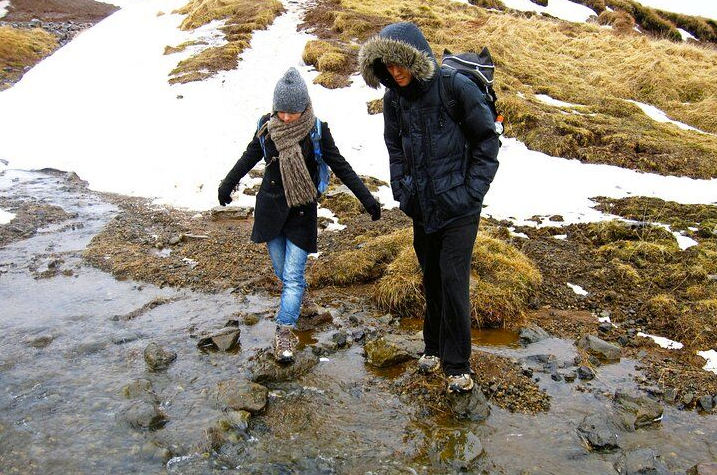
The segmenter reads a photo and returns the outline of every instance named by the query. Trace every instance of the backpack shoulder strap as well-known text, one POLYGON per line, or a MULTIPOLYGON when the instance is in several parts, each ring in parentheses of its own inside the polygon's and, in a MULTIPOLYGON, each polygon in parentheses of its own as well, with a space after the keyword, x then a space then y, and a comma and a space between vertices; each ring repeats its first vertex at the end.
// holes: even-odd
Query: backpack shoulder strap
POLYGON ((257 123, 257 128, 256 137, 259 139, 265 160, 267 157, 265 143, 266 136, 268 131, 268 126, 269 118, 265 115, 260 118, 257 123))
POLYGON ((311 131, 310 136, 313 144, 314 152, 316 160, 319 164, 323 163, 322 151, 321 150, 322 128, 320 118, 315 118, 315 124, 311 131))
POLYGON ((460 124, 461 123, 458 108, 458 103, 455 97, 455 77, 457 73, 456 69, 441 66, 439 76, 439 83, 440 81, 439 93, 442 105, 446 112, 453 121, 460 124))

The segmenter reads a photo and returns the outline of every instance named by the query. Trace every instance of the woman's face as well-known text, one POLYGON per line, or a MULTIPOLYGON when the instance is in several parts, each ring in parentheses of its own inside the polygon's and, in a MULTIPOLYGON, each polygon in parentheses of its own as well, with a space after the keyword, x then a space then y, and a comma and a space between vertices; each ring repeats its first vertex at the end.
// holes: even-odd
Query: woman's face
POLYGON ((277 114, 280 120, 285 123, 289 123, 293 122, 297 120, 301 117, 302 113, 301 113, 300 113, 278 112, 277 114))

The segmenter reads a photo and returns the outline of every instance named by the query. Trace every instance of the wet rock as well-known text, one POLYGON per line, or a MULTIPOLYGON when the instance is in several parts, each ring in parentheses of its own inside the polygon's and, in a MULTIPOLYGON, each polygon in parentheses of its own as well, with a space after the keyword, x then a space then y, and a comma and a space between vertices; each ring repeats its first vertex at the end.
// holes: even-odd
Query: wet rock
POLYGON ((713 400, 712 396, 708 395, 703 395, 705 396, 700 397, 698 401, 698 405, 700 406, 702 410, 707 412, 711 412, 713 408, 713 400))
POLYGON ((620 360, 621 354, 621 349, 614 345, 592 335, 585 335, 575 344, 580 348, 585 350, 585 351, 601 360, 608 362, 616 362, 620 360))
POLYGON ((232 327, 228 327, 211 334, 201 337, 197 344, 198 348, 204 351, 212 350, 226 352, 237 348, 239 344, 239 340, 241 332, 239 328, 232 327))
POLYGON ((577 377, 577 373, 574 371, 569 371, 563 374, 563 379, 564 377, 565 381, 571 383, 575 381, 577 377))
POLYGON ((344 330, 339 330, 331 335, 332 342, 333 340, 339 348, 344 348, 351 345, 350 344, 348 333, 344 330))
POLYGON ((364 348, 366 353, 367 363, 376 367, 387 367, 392 366, 419 356, 423 348, 422 342, 418 342, 415 337, 411 338, 397 335, 386 335, 366 343, 364 348))
POLYGON ((217 451, 224 445, 228 443, 233 444, 240 444, 245 438, 245 434, 251 414, 246 411, 230 411, 226 417, 222 417, 217 420, 214 425, 205 431, 208 446, 213 450, 217 451))
POLYGON ((50 345, 54 339, 54 336, 50 335, 43 335, 31 338, 26 341, 27 345, 39 349, 44 348, 50 345))
POLYGON ((678 397, 678 395, 677 391, 673 388, 667 388, 664 393, 663 397, 666 402, 671 404, 676 402, 678 397))
POLYGON ((490 407, 487 400, 478 385, 476 384, 470 393, 452 393, 446 395, 447 403, 449 407, 455 416, 462 419, 468 419, 472 421, 484 421, 490 416, 490 407))
POLYGON ((138 333, 130 331, 122 331, 112 336, 111 338, 112 344, 119 345, 132 342, 137 340, 141 337, 138 333))
POLYGON ((225 380, 219 382, 210 395, 210 401, 213 407, 217 409, 230 409, 234 411, 244 410, 253 413, 259 412, 266 406, 268 394, 268 389, 261 385, 245 380, 225 380))
POLYGON ((537 325, 532 324, 527 327, 520 329, 519 334, 519 339, 521 344, 526 345, 539 342, 546 339, 551 338, 551 335, 546 331, 537 325))
POLYGON ((306 350, 295 353, 295 360, 292 364, 284 365, 277 363, 270 351, 266 350, 261 350, 249 360, 249 369, 251 373, 251 379, 255 382, 262 384, 293 380, 307 373, 317 365, 319 361, 318 357, 310 351, 306 350))
POLYGON ((622 390, 617 390, 614 396, 614 404, 626 429, 631 431, 660 423, 663 413, 663 408, 661 404, 645 396, 634 395, 622 390))
POLYGON ((559 373, 556 372, 551 374, 551 379, 552 379, 557 382, 562 381, 564 376, 559 373))
POLYGON ((252 326, 257 324, 260 320, 259 316, 256 314, 248 314, 243 317, 243 323, 248 326, 252 326))
POLYGON ((622 475, 674 475, 664 464, 660 459, 659 455, 652 449, 639 449, 623 454, 615 464, 615 469, 622 475))
POLYGON ((229 206, 225 207, 219 206, 211 209, 210 213, 211 219, 216 221, 221 220, 240 220, 247 219, 253 215, 253 208, 240 206, 229 206))
POLYGON ((162 427, 167 421, 166 416, 162 413, 157 405, 147 400, 139 399, 131 402, 120 412, 119 417, 135 429, 144 429, 153 430, 162 427))
POLYGON ((251 417, 251 413, 242 409, 237 411, 228 411, 226 414, 226 418, 233 426, 242 431, 244 431, 248 428, 251 417))
POLYGON ((593 380, 595 377, 595 373, 590 367, 586 366, 579 366, 577 370, 577 374, 580 379, 583 380, 588 380, 586 381, 593 380))
POLYGON ((154 391, 153 386, 150 380, 143 378, 136 379, 124 386, 121 391, 123 396, 128 399, 144 399, 151 402, 157 403, 158 401, 157 397, 154 391))
POLYGON ((313 314, 304 316, 302 311, 302 314, 297 321, 296 328, 297 331, 305 331, 314 330, 324 326, 333 322, 332 314, 328 311, 319 311, 313 314))
POLYGON ((710 463, 702 463, 695 465, 688 470, 687 475, 717 475, 717 462, 712 462, 710 463))
POLYGON ((321 335, 316 343, 311 346, 312 351, 315 355, 319 356, 328 355, 335 353, 339 348, 338 343, 332 338, 326 335, 321 335))
POLYGON ((589 446, 593 451, 608 452, 619 448, 618 435, 619 429, 613 418, 603 412, 596 412, 585 417, 577 429, 578 434, 589 446))
POLYGON ((609 322, 601 322, 598 327, 598 331, 601 333, 608 333, 612 331, 613 327, 611 323, 609 322))
POLYGON ((445 429, 439 429, 433 433, 431 446, 429 454, 431 459, 434 464, 445 467, 449 467, 458 471, 468 471, 479 457, 485 453, 484 449, 480 440, 476 435, 469 431, 445 429))
POLYGON ((177 356, 175 352, 166 350, 160 345, 152 341, 144 350, 144 358, 147 365, 150 369, 156 371, 166 369, 175 360, 177 356))
POLYGON ((689 406, 692 404, 695 397, 693 393, 689 392, 683 395, 680 401, 684 406, 689 406))

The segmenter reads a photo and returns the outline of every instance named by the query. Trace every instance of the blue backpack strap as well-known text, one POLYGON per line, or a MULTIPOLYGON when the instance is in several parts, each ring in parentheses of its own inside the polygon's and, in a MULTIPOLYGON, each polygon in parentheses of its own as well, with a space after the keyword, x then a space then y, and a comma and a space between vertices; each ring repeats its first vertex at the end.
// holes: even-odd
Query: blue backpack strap
POLYGON ((266 149, 265 144, 265 134, 259 134, 260 130, 264 126, 265 122, 263 115, 258 121, 257 126, 257 132, 258 136, 265 160, 267 159, 266 149))
POLYGON ((320 194, 323 194, 328 188, 330 176, 328 165, 323 160, 322 152, 321 148, 322 128, 320 119, 316 118, 315 126, 312 128, 310 136, 313 144, 315 158, 318 166, 319 178, 318 190, 320 194))

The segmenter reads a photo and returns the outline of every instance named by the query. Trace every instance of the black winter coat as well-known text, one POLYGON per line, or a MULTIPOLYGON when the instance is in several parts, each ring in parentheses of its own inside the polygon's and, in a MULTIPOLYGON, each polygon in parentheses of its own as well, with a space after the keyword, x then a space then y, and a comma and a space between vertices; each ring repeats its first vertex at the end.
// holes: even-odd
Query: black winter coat
POLYGON ((496 173, 498 165, 499 138, 495 131, 494 117, 484 93, 474 82, 460 74, 455 75, 454 87, 455 99, 459 105, 460 125, 451 120, 441 103, 441 77, 429 46, 419 29, 411 23, 398 23, 384 28, 377 38, 366 44, 362 53, 362 72, 370 85, 380 82, 387 88, 384 98, 384 138, 389 153, 391 185, 394 197, 407 215, 419 219, 428 233, 436 232, 454 220, 480 213, 483 199, 496 173), (400 88, 385 68, 384 62, 400 64, 404 61, 415 79, 405 88, 400 88))
MULTIPOLYGON (((268 160, 261 185, 256 197, 254 216, 254 224, 251 238, 253 242, 259 243, 268 242, 283 233, 297 246, 310 253, 317 252, 317 204, 313 203, 289 209, 285 196, 278 160, 270 160, 278 155, 278 150, 268 135, 264 141, 268 160)), ((322 136, 321 140, 322 158, 335 174, 356 196, 366 209, 377 203, 375 199, 339 151, 334 141, 327 123, 322 122, 322 136)), ((244 153, 222 182, 221 186, 233 190, 241 179, 264 157, 260 142, 255 134, 244 153)), ((319 179, 318 167, 314 155, 313 144, 308 134, 300 143, 309 173, 318 187, 319 179)), ((263 120, 270 118, 267 113, 263 120)))

